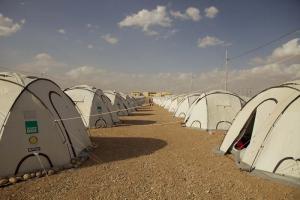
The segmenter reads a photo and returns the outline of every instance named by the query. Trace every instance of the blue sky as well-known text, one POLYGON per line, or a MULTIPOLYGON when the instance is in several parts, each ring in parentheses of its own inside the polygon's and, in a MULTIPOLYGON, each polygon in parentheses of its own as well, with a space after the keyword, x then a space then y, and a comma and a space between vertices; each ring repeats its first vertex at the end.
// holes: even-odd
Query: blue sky
MULTIPOLYGON (((250 1, 242 0, 191 0, 181 1, 133 0, 103 0, 99 1, 93 0, 88 1, 54 0, 49 1, 33 0, 24 1, 0 0, 0 13, 6 17, 21 25, 19 30, 8 36, 0 37, 0 62, 1 66, 17 67, 34 62, 34 56, 43 53, 48 55, 56 62, 66 64, 69 71, 80 66, 91 66, 95 69, 118 73, 154 74, 167 73, 202 73, 221 68, 224 61, 225 47, 229 48, 229 56, 233 56, 271 40, 285 33, 300 27, 300 2, 296 0, 254 0, 250 1), (158 6, 164 6, 166 16, 171 21, 165 26, 157 25, 149 26, 149 30, 155 31, 156 35, 148 35, 141 26, 130 25, 122 27, 118 24, 128 16, 132 16, 143 9, 150 11, 156 10, 158 6), (220 43, 202 48, 197 45, 198 40, 207 36, 217 38, 220 43), (198 9, 200 13, 201 19, 193 20, 186 15, 186 9, 192 7, 198 9), (212 18, 206 17, 205 9, 214 6, 218 11, 212 18), (173 16, 172 11, 179 11, 186 19, 173 16), (110 43, 105 40, 107 37, 116 41, 110 43), (27 20, 24 24, 20 23, 23 19, 27 20)), ((274 49, 295 38, 299 38, 299 33, 295 33, 274 44, 235 61, 230 66, 235 70, 252 68, 251 60, 256 57, 264 58, 271 54, 274 49)))

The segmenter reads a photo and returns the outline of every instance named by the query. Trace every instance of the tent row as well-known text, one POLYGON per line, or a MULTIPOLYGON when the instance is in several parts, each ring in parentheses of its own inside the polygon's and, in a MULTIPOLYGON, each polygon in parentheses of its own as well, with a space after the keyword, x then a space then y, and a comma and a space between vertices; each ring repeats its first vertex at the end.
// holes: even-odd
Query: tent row
POLYGON ((141 105, 136 99, 127 95, 113 91, 103 91, 92 86, 84 85, 78 85, 64 90, 67 95, 72 99, 81 115, 84 123, 87 128, 103 128, 112 127, 120 122, 118 116, 130 115, 132 112, 136 111, 136 108, 141 105))
POLYGON ((239 168, 246 171, 269 178, 273 178, 295 184, 300 185, 300 125, 299 121, 300 117, 300 80, 286 83, 268 88, 259 93, 247 101, 235 94, 225 91, 215 91, 174 96, 160 97, 154 99, 155 103, 174 113, 175 117, 183 118, 185 126, 201 129, 208 131, 217 130, 227 130, 226 134, 218 151, 221 155, 233 154, 239 168), (172 107, 175 106, 175 112, 172 107))
POLYGON ((219 130, 228 130, 233 120, 236 115, 241 109, 245 103, 243 99, 236 94, 227 91, 219 90, 215 90, 213 91, 198 93, 184 94, 176 96, 158 97, 153 99, 153 102, 163 107, 169 111, 169 112, 173 113, 175 117, 183 118, 185 126, 190 128, 203 129, 208 131, 219 130))
POLYGON ((72 159, 83 157, 92 146, 87 128, 112 127, 120 122, 118 115, 128 115, 135 110, 135 107, 142 104, 142 100, 137 101, 133 98, 125 95, 126 99, 120 93, 109 91, 103 91, 87 85, 82 85, 69 88, 64 91, 54 82, 48 79, 33 77, 11 72, 2 72, 0 75, 0 148, 0 177, 15 175, 37 170, 42 168, 61 167, 69 164, 72 159), (122 113, 118 112, 122 108, 122 113))

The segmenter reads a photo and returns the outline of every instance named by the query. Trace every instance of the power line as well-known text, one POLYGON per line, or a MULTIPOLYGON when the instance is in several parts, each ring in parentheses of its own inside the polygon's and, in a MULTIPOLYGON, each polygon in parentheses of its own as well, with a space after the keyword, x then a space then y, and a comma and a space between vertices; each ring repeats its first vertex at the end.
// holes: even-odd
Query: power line
MULTIPOLYGON (((222 88, 223 84, 222 82, 218 82, 217 84, 212 85, 208 87, 205 88, 207 89, 197 90, 185 92, 186 94, 199 93, 199 92, 202 93, 206 91, 208 91, 215 88, 222 88), (218 86, 219 83, 221 83, 221 86, 218 86)), ((290 60, 294 58, 299 57, 300 55, 292 55, 294 56, 290 56, 285 58, 280 59, 276 61, 263 64, 264 65, 280 64, 290 60)), ((251 91, 251 88, 247 88, 250 89, 251 91)), ((229 80, 228 83, 230 82, 229 80)))
POLYGON ((230 58, 228 59, 231 60, 231 61, 239 58, 249 54, 253 52, 263 48, 270 45, 271 44, 280 40, 299 31, 300 31, 300 30, 298 27, 297 29, 284 34, 268 42, 256 47, 243 52, 243 53, 237 55, 230 58))
POLYGON ((276 61, 265 63, 264 62, 263 66, 267 65, 280 64, 281 64, 287 61, 292 60, 292 59, 300 56, 300 55, 294 55, 292 56, 286 57, 278 60, 276 61))

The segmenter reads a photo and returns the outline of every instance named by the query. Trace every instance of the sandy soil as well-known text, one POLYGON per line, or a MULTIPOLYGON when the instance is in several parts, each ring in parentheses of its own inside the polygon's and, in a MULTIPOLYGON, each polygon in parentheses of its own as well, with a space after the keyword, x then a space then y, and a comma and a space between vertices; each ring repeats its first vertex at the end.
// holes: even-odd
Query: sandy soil
POLYGON ((224 136, 220 134, 209 135, 205 132, 181 127, 180 123, 176 123, 177 119, 173 117, 166 111, 156 106, 152 108, 144 108, 130 116, 122 117, 124 124, 118 127, 94 130, 91 131, 93 142, 99 146, 93 153, 91 159, 78 169, 71 169, 49 177, 34 179, 0 189, 0 199, 131 199, 300 199, 300 189, 258 177, 238 170, 231 157, 221 156, 216 155, 213 151, 220 143, 224 136), (173 122, 162 126, 156 124, 173 122))

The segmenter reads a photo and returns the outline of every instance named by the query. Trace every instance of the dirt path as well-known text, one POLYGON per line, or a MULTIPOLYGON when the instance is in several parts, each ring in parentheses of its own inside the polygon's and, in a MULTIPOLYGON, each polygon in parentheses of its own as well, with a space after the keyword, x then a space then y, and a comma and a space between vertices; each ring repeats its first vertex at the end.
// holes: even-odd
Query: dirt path
POLYGON ((131 199, 300 199, 300 189, 253 176, 248 173, 239 171, 230 157, 220 156, 213 153, 213 149, 217 147, 222 140, 222 134, 210 135, 205 132, 184 128, 166 111, 158 107, 144 108, 130 116, 122 118, 124 124, 118 127, 91 131, 93 142, 99 146, 94 152, 91 159, 78 169, 74 169, 62 172, 53 176, 28 181, 4 188, 0 188, 0 199, 131 199), (156 124, 172 122, 161 126, 156 124))

